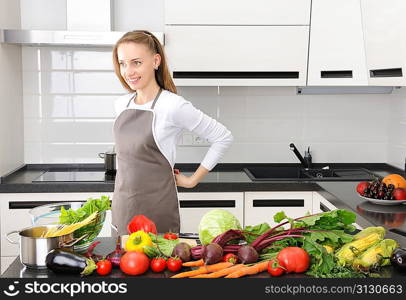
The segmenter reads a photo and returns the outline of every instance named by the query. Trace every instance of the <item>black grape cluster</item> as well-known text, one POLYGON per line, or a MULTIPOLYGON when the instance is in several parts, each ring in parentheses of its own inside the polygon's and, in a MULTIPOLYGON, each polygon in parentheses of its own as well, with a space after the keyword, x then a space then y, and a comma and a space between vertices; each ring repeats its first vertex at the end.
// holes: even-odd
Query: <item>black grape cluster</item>
POLYGON ((378 180, 373 180, 375 181, 370 182, 368 186, 364 191, 364 196, 369 198, 387 200, 394 200, 393 192, 395 188, 393 184, 389 184, 388 186, 384 183, 378 180))

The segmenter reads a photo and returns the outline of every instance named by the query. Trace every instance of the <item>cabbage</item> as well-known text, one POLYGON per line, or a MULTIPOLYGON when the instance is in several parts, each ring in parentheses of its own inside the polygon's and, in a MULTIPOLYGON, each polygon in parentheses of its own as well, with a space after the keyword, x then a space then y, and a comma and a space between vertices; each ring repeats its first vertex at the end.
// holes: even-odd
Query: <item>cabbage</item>
POLYGON ((231 213, 225 210, 219 209, 215 209, 206 213, 202 218, 199 225, 199 238, 203 246, 210 243, 217 236, 230 229, 241 230, 241 226, 239 220, 231 213))

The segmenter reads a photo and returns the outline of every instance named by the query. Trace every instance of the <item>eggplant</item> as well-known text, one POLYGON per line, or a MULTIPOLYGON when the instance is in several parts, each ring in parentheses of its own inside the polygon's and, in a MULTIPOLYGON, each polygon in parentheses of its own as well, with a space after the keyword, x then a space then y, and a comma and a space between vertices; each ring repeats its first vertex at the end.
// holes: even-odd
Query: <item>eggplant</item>
POLYGON ((67 249, 57 248, 52 250, 47 254, 46 259, 46 267, 56 273, 65 273, 85 275, 90 275, 97 267, 95 263, 92 259, 76 253, 67 249))
POLYGON ((396 267, 397 269, 401 271, 406 272, 406 249, 404 248, 397 248, 399 249, 395 249, 392 255, 390 260, 391 260, 392 265, 396 267))

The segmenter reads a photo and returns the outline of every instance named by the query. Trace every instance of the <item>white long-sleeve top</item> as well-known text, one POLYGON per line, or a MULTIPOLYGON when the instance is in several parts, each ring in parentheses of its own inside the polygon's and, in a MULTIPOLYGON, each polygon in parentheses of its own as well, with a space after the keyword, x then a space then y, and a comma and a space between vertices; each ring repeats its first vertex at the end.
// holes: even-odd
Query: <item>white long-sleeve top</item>
MULTIPOLYGON (((167 90, 162 90, 161 94, 155 105, 154 110, 155 115, 153 132, 157 143, 161 151, 173 168, 176 160, 176 146, 182 137, 182 131, 185 129, 209 141, 210 147, 203 160, 200 164, 207 169, 212 170, 222 157, 233 141, 233 137, 231 133, 225 126, 193 106, 191 102, 186 100, 181 96, 175 94, 167 90)), ((133 93, 120 96, 115 103, 116 116, 118 117, 125 109, 143 109, 150 110, 153 102, 153 100, 141 105, 137 104, 132 100, 127 108, 127 104, 134 95, 133 93)))

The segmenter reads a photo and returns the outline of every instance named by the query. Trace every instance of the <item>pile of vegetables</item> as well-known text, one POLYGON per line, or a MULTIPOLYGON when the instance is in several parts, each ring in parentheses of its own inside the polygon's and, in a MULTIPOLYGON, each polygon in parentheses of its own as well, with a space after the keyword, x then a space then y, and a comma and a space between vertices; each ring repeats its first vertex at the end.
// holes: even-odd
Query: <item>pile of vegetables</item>
POLYGON ((352 212, 345 210, 337 210, 290 219, 283 211, 272 216, 277 225, 272 227, 264 223, 242 229, 238 221, 231 213, 217 209, 207 213, 202 219, 199 228, 202 245, 191 248, 189 244, 180 242, 177 235, 173 233, 157 234, 155 224, 144 216, 135 216, 128 227, 131 232, 125 244, 125 249, 121 249, 120 237, 117 241, 116 249, 106 257, 93 254, 93 249, 100 241, 94 242, 84 256, 62 249, 57 249, 50 253, 47 259, 47 266, 56 272, 69 272, 85 275, 91 274, 95 269, 101 275, 109 274, 114 267, 118 267, 127 275, 140 275, 150 269, 154 272, 162 272, 167 269, 172 272, 178 272, 183 268, 190 268, 176 274, 171 278, 237 278, 266 271, 272 276, 280 276, 286 273, 305 273, 313 277, 347 278, 376 276, 375 271, 391 263, 401 270, 406 269, 406 249, 400 249, 396 241, 385 238, 385 229, 381 227, 370 227, 358 232, 354 226, 356 215, 352 212))
MULTIPOLYGON (((224 259, 225 255, 235 255, 235 262, 245 265, 253 264, 264 261, 268 262, 268 271, 271 275, 296 272, 300 273, 305 272, 309 275, 316 277, 343 278, 348 277, 360 277, 377 276, 373 272, 379 267, 389 264, 389 259, 393 252, 398 246, 397 242, 392 240, 382 240, 385 232, 382 227, 379 237, 373 237, 368 235, 377 229, 369 228, 355 235, 356 229, 353 224, 356 217, 355 213, 345 210, 335 210, 333 211, 305 216, 293 219, 286 216, 284 212, 280 212, 274 215, 274 221, 279 224, 272 228, 266 223, 246 227, 242 230, 236 228, 228 229, 208 242, 202 242, 202 246, 197 246, 191 249, 192 258, 203 263, 205 265, 218 264, 224 259), (343 263, 343 256, 349 255, 347 251, 356 251, 350 263, 343 263), (369 245, 356 250, 357 244, 364 244, 368 239, 372 239, 369 245), (294 259, 285 259, 286 254, 294 259), (358 241, 361 237, 366 239, 358 241)), ((211 218, 212 230, 217 220, 211 218)))

